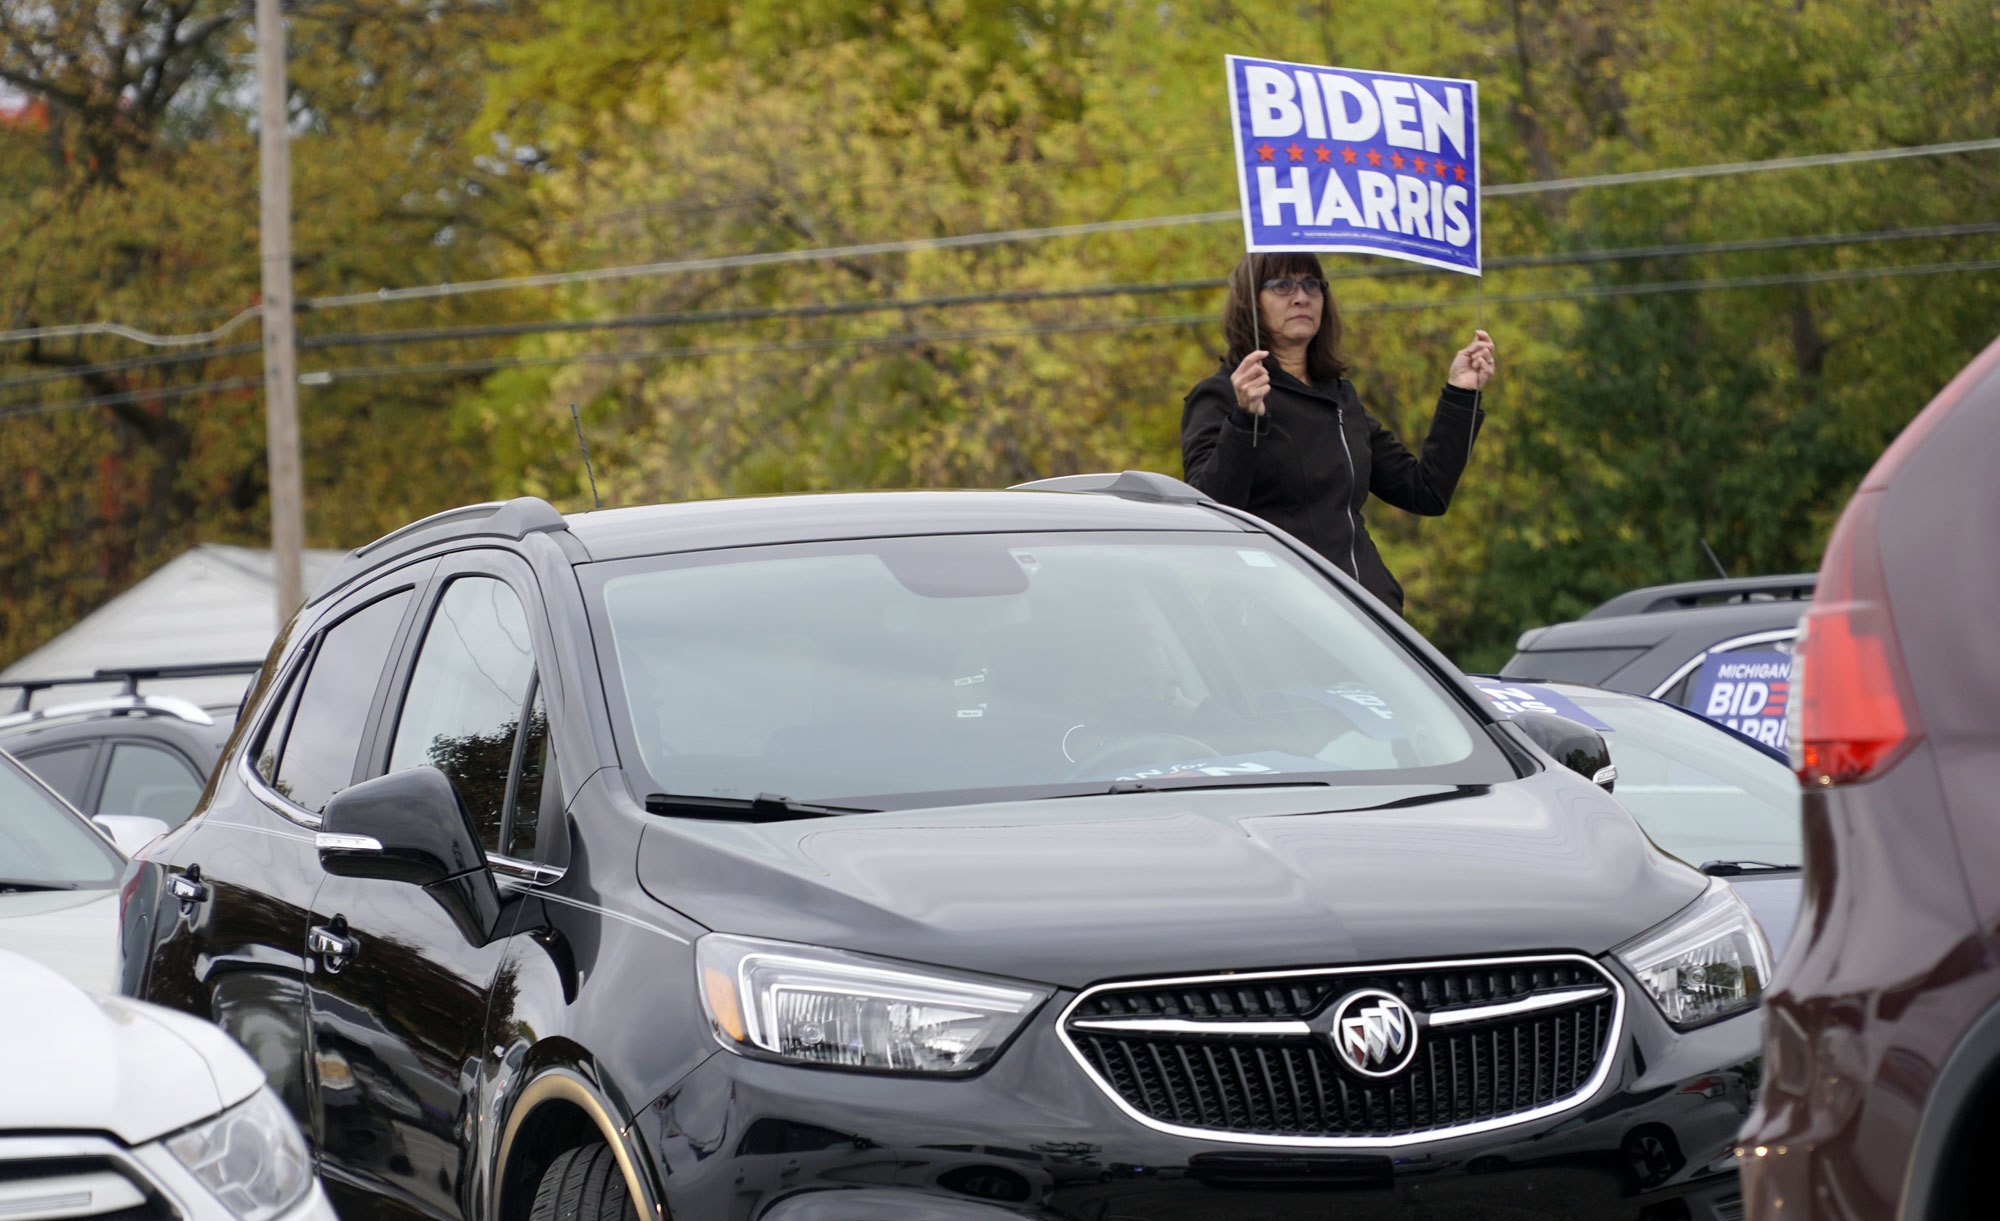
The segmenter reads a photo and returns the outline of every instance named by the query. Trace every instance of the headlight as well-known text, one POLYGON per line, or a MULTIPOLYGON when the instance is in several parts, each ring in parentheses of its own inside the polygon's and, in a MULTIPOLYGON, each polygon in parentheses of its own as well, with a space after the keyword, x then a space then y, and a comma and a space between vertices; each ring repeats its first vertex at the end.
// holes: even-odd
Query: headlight
POLYGON ((1614 953, 1630 969, 1674 1026, 1685 1029, 1755 1006, 1767 983, 1771 969, 1771 954, 1767 940, 1748 909, 1727 882, 1716 878, 1700 898, 1662 925, 1619 947, 1614 953))
POLYGON ((922 1073, 969 1073, 989 1062, 1026 1017, 1048 997, 1048 992, 974 977, 915 970, 860 954, 710 933, 697 943, 697 967, 705 1009, 718 1038, 729 1048, 752 1056, 760 1052, 799 1063, 922 1073))
POLYGON ((291 1114, 267 1086, 247 1100, 215 1118, 165 1140, 166 1148, 242 1221, 264 1221, 292 1207, 305 1195, 312 1181, 310 1157, 291 1114))

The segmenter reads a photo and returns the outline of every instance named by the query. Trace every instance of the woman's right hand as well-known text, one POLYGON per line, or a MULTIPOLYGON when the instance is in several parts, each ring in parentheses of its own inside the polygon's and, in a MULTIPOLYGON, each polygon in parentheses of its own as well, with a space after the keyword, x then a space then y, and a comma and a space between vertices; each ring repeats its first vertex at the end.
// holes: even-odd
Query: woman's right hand
POLYGON ((1265 399, 1270 389, 1270 378, 1264 362, 1268 352, 1260 350, 1249 353, 1231 375, 1231 382, 1235 392, 1237 405, 1251 414, 1260 416, 1265 413, 1265 399))

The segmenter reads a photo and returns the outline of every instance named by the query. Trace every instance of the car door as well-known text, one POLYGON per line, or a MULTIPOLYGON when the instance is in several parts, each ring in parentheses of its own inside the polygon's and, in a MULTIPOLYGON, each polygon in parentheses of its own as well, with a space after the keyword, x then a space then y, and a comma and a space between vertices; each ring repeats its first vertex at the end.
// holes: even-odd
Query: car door
POLYGON ((305 625, 303 640, 281 653, 280 671, 251 713, 251 732, 224 762, 209 804, 169 852, 167 890, 141 988, 141 996, 215 1021, 251 1053, 304 1128, 310 1121, 306 1072, 306 949, 311 901, 323 878, 314 839, 320 812, 333 794, 353 782, 364 740, 379 715, 385 680, 412 620, 430 563, 363 586, 305 625))
MULTIPOLYGON (((465 1215, 470 1194, 467 1176, 478 1113, 476 1100, 488 1003, 514 916, 513 908, 485 908, 466 887, 329 875, 313 904, 315 951, 309 993, 311 1052, 317 1079, 315 1130, 323 1179, 337 1209, 346 1216, 447 1218, 465 1215)), ((525 563, 486 552, 481 558, 454 561, 441 572, 373 749, 381 775, 427 765, 446 773, 471 816, 488 859, 503 856, 514 808, 538 812, 547 727, 536 693, 538 640, 547 637, 540 602, 525 563)), ((495 896, 490 876, 473 878, 473 889, 495 896)))

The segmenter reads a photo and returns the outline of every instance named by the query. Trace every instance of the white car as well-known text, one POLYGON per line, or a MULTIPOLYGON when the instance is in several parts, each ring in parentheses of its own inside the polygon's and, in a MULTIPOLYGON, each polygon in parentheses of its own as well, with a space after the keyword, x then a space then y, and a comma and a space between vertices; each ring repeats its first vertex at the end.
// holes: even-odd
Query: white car
MULTIPOLYGON (((117 992, 119 884, 127 862, 106 828, 94 825, 4 752, 0 752, 0 950, 14 950, 60 973, 81 987, 102 992, 117 992)), ((13 999, 0 989, 0 1006, 13 999)), ((0 1202, 0 1218, 12 1219, 0 1202)))
POLYGON ((10 1221, 76 1221, 115 1216, 120 1221, 335 1221, 296 1125, 251 1058, 219 1029, 194 1017, 133 1000, 88 992, 39 962, 0 949, 0 1217, 10 1221))

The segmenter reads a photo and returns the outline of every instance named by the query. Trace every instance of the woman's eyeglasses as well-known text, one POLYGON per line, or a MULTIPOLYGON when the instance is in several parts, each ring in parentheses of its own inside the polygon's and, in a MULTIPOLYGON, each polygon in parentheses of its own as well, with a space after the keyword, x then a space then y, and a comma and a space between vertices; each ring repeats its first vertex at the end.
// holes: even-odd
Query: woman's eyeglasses
POLYGON ((1327 289, 1330 283, 1324 279, 1309 277, 1296 279, 1289 277, 1265 280, 1262 284, 1263 289, 1273 291, 1282 296, 1289 296, 1302 287, 1308 297, 1320 297, 1327 289))

